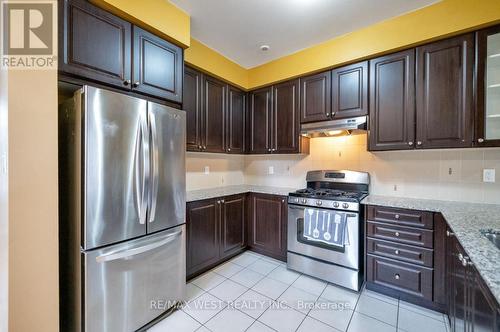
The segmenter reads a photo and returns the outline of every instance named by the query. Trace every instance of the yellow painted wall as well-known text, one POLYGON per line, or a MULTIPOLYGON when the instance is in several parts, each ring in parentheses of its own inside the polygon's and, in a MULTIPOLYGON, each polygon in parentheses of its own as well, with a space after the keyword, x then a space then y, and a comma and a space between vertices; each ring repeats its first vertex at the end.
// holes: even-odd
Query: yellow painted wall
POLYGON ((219 53, 203 44, 195 39, 191 39, 191 46, 185 50, 185 62, 197 68, 210 73, 220 78, 230 82, 242 88, 248 88, 248 70, 225 57, 219 53))
POLYGON ((358 59, 366 58, 444 36, 468 30, 500 21, 500 0, 443 0, 443 1, 410 13, 384 21, 368 27, 345 35, 285 57, 273 61, 248 70, 248 88, 254 88, 319 70, 332 67, 358 59))
POLYGON ((136 24, 150 30, 175 43, 184 48, 189 47, 190 43, 190 18, 188 14, 166 0, 90 0, 95 4, 131 21, 136 24))

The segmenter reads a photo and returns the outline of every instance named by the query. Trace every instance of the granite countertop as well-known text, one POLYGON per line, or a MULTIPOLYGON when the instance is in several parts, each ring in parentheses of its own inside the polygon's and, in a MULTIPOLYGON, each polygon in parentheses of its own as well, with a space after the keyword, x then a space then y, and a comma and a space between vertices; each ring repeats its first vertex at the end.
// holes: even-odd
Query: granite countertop
POLYGON ((492 204, 478 204, 435 200, 403 198, 371 195, 362 200, 362 204, 412 209, 442 213, 448 224, 469 257, 499 303, 500 303, 500 250, 497 248, 480 233, 481 229, 490 229, 500 230, 500 205, 492 204))
POLYGON ((288 188, 267 186, 245 185, 233 185, 231 186, 220 187, 191 191, 187 191, 186 200, 188 202, 225 196, 250 192, 287 196, 291 192, 295 191, 299 188, 288 188))

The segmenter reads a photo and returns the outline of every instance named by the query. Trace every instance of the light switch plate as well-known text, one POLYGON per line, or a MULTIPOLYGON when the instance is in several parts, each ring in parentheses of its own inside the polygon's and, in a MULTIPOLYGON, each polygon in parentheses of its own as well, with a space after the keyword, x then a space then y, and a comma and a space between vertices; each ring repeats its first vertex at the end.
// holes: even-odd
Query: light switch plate
POLYGON ((210 172, 209 166, 205 166, 204 169, 204 174, 208 175, 210 172))
POLYGON ((495 169, 484 169, 483 172, 483 182, 494 183, 495 181, 495 169))
POLYGON ((274 167, 273 166, 269 166, 268 173, 270 175, 274 174, 274 167))

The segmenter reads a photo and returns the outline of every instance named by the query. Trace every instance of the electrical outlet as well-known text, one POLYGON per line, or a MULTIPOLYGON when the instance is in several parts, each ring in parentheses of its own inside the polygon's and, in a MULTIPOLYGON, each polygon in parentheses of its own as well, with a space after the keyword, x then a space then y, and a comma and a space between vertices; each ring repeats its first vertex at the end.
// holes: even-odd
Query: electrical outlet
POLYGON ((393 190, 394 191, 398 191, 398 186, 395 184, 394 183, 393 190))
POLYGON ((209 166, 205 166, 204 169, 204 173, 205 175, 209 175, 210 174, 210 170, 209 166))
POLYGON ((269 166, 268 173, 270 175, 274 174, 274 167, 273 166, 269 166))
POLYGON ((494 183, 495 181, 495 169, 483 169, 483 182, 494 183))

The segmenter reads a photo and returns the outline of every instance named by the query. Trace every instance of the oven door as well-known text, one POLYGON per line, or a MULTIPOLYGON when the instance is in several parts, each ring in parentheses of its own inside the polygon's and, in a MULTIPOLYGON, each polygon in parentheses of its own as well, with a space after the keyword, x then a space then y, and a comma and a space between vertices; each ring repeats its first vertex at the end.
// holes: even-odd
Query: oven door
POLYGON ((307 240, 303 235, 304 212, 307 207, 289 204, 288 207, 288 243, 287 250, 291 252, 353 269, 359 269, 359 214, 355 212, 345 211, 338 211, 347 214, 346 221, 345 239, 343 248, 336 246, 329 246, 325 244, 307 240))

